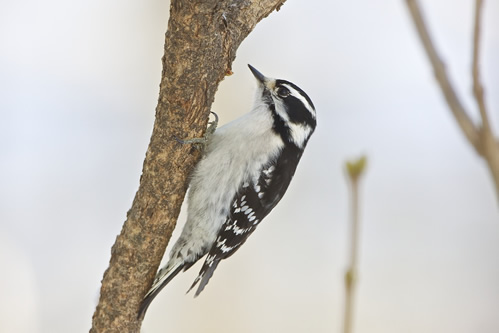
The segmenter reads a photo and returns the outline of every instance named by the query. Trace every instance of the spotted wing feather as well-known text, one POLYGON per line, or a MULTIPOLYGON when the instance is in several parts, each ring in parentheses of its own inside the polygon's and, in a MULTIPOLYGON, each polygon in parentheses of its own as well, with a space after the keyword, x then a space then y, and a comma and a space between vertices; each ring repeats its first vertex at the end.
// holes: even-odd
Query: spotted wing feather
POLYGON ((302 153, 299 149, 285 148, 280 157, 263 167, 261 171, 258 179, 248 180, 242 184, 240 189, 232 201, 231 209, 217 236, 216 241, 210 250, 203 266, 198 276, 191 287, 191 290, 199 283, 195 296, 200 294, 213 274, 220 261, 229 257, 242 245, 256 228, 263 218, 268 215, 281 199, 286 191, 293 176, 302 153))

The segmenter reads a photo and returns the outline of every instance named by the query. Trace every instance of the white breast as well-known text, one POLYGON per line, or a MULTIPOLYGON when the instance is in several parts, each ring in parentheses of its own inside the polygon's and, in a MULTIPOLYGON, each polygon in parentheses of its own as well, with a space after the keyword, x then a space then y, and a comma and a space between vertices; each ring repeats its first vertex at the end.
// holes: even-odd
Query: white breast
POLYGON ((171 258, 180 256, 188 260, 188 257, 204 254, 214 242, 217 234, 228 213, 231 201, 236 193, 243 183, 257 179, 262 167, 270 160, 275 158, 284 145, 282 139, 272 130, 273 122, 272 116, 266 107, 262 105, 249 113, 219 128, 213 135, 206 148, 204 156, 195 169, 191 177, 190 188, 188 198, 188 218, 181 235, 174 247, 171 254, 171 258))

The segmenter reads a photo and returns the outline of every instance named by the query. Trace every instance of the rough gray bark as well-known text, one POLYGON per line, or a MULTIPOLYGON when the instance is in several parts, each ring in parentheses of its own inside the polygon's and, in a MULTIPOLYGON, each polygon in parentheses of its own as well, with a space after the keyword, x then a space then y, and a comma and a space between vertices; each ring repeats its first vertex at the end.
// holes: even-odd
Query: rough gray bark
POLYGON ((161 84, 154 127, 144 163, 139 187, 120 234, 112 248, 110 263, 103 277, 99 302, 93 316, 91 332, 139 332, 141 323, 137 316, 140 303, 152 282, 175 225, 187 188, 187 177, 201 154, 190 145, 181 145, 172 137, 189 138, 202 136, 206 127, 211 105, 219 83, 227 75, 231 73, 231 65, 235 57, 237 48, 259 21, 281 6, 285 0, 228 1, 210 0, 172 0, 170 7, 170 15, 166 37, 161 84))

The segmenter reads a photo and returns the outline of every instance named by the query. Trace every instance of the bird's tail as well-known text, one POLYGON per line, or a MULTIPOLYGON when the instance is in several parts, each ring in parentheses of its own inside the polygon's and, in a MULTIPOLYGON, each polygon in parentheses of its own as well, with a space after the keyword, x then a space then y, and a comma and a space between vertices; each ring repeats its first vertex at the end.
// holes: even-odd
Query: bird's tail
POLYGON ((188 265, 186 266, 185 262, 180 261, 170 267, 168 266, 160 270, 156 276, 155 280, 152 286, 143 299, 141 305, 139 309, 138 318, 140 318, 144 316, 150 304, 160 291, 181 271, 185 268, 191 267, 188 265))
POLYGON ((199 283, 200 283, 194 297, 197 297, 203 290, 209 281, 218 265, 220 261, 220 259, 214 259, 209 257, 211 256, 208 256, 199 274, 187 292, 188 293, 199 283))

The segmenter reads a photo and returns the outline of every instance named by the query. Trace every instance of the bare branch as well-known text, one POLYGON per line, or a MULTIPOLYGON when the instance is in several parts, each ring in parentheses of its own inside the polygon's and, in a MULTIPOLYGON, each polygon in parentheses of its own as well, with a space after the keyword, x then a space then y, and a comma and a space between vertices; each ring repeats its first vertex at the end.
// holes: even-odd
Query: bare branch
POLYGON ((432 41, 423 18, 422 15, 418 0, 406 0, 409 10, 411 14, 420 38, 433 68, 437 80, 445 97, 447 103, 458 124, 468 140, 473 146, 479 154, 482 154, 482 150, 480 146, 479 132, 461 103, 447 75, 445 65, 439 56, 432 41))
POLYGON ((482 128, 477 128, 470 119, 468 114, 458 99, 456 94, 445 72, 445 66, 439 57, 432 42, 428 32, 420 10, 418 0, 406 0, 409 10, 411 14, 419 35, 435 72, 436 78, 446 99, 447 103, 465 136, 475 149, 486 161, 494 181, 497 198, 499 199, 499 144, 492 132, 487 113, 484 97, 484 90, 480 81, 479 62, 481 11, 483 0, 476 0, 473 42, 473 62, 472 66, 473 88, 473 92, 478 105, 482 121, 482 128))
POLYGON ((139 187, 120 234, 112 248, 109 267, 103 277, 99 302, 93 316, 91 332, 139 332, 142 319, 136 317, 142 298, 151 284, 174 228, 187 187, 187 178, 199 157, 199 152, 188 145, 180 145, 173 137, 189 138, 202 136, 207 124, 211 106, 219 83, 231 69, 238 47, 259 21, 281 6, 285 0, 226 1, 214 0, 172 0, 166 37, 159 97, 153 131, 145 159, 139 187))
POLYGON ((483 0, 476 0, 475 5, 474 30, 473 37, 473 58, 472 67, 473 89, 473 94, 477 103, 482 121, 481 136, 481 146, 483 150, 483 156, 486 160, 496 185, 496 192, 499 199, 499 145, 492 131, 485 102, 484 93, 484 89, 480 79, 479 63, 480 49, 480 36, 481 16, 483 0))
POLYGON ((473 93, 478 105, 482 121, 482 130, 490 134, 491 130, 486 108, 484 97, 484 90, 480 79, 479 64, 480 42, 481 9, 483 2, 482 0, 476 0, 475 13, 474 31, 473 38, 473 63, 472 67, 473 87, 473 93))
POLYGON ((359 182, 366 169, 367 159, 364 155, 358 160, 347 162, 346 165, 351 192, 351 220, 350 243, 350 249, 348 267, 345 276, 345 300, 343 333, 349 333, 353 332, 353 320, 355 295, 357 275, 357 267, 359 247, 359 232, 360 226, 359 209, 359 182))

